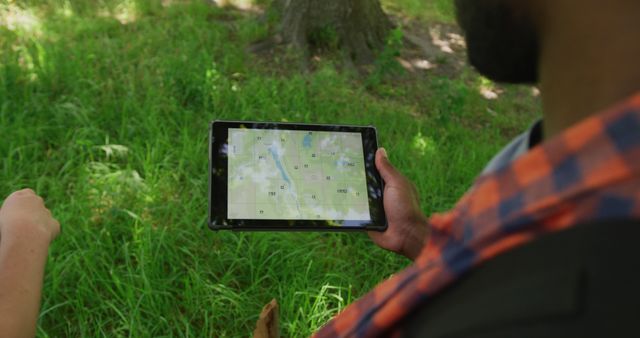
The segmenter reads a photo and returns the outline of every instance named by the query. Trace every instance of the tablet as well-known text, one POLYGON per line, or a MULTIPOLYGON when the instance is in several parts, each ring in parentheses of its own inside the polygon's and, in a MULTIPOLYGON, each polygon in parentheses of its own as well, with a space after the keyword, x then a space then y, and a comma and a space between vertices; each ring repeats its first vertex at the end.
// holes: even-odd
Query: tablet
POLYGON ((210 125, 209 228, 216 230, 226 229, 237 230, 371 230, 384 231, 387 226, 383 205, 383 184, 374 162, 377 145, 376 129, 371 126, 326 125, 264 122, 214 121, 210 125))

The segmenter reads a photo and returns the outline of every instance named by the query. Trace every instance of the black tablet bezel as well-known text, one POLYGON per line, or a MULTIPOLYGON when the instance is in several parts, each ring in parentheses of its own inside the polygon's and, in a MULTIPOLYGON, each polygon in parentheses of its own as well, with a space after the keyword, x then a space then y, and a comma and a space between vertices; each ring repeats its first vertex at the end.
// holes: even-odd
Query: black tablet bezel
POLYGON ((265 122, 232 121, 213 121, 210 126, 209 155, 209 228, 213 230, 269 230, 302 231, 306 230, 317 231, 386 231, 387 223, 383 205, 383 182, 375 166, 375 153, 377 149, 377 133, 375 128, 371 126, 332 125, 265 122), (228 159, 226 153, 226 147, 228 143, 228 128, 267 129, 342 132, 356 132, 362 135, 367 186, 371 221, 337 220, 273 220, 251 219, 227 219, 227 181, 228 159))

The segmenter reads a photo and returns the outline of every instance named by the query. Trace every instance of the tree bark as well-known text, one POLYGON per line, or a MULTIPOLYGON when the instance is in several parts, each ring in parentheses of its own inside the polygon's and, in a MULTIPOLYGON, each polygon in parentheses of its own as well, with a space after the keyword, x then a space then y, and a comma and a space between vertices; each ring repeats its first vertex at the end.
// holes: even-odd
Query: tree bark
POLYGON ((329 29, 335 32, 339 48, 344 51, 346 56, 356 64, 366 64, 374 61, 376 53, 381 50, 384 46, 387 35, 392 26, 391 22, 381 8, 379 0, 276 0, 273 5, 281 15, 280 28, 280 42, 290 44, 304 51, 308 51, 310 39, 315 33, 329 29))

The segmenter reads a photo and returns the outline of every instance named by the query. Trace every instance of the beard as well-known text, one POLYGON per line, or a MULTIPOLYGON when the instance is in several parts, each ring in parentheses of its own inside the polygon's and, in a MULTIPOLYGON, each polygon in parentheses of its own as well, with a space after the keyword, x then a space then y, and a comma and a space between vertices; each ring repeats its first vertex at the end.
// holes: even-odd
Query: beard
POLYGON ((515 7, 520 0, 455 0, 458 23, 465 33, 469 58, 470 63, 484 76, 496 82, 524 84, 532 84, 538 81, 539 35, 532 18, 530 14, 523 10, 518 12, 515 7))

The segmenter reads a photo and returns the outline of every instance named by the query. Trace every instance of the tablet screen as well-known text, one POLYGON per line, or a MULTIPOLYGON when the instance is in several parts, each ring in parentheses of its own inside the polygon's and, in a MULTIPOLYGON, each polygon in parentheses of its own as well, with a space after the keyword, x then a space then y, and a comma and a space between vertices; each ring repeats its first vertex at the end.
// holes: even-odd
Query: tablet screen
POLYGON ((232 121, 213 121, 210 128, 209 227, 214 230, 323 230, 346 231, 353 230, 384 231, 387 226, 383 203, 383 183, 375 165, 375 155, 377 148, 377 136, 375 128, 371 126, 327 125, 268 122, 232 121))
POLYGON ((340 220, 370 221, 362 137, 361 133, 316 131, 230 128, 228 132, 228 184, 227 219, 340 220))

